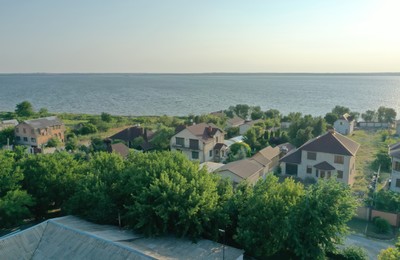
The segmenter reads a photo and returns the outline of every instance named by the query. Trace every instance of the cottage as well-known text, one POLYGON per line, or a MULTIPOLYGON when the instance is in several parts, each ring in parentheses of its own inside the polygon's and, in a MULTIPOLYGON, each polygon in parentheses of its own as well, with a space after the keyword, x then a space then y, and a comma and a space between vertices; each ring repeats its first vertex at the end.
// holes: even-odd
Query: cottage
POLYGON ((59 139, 62 142, 64 142, 65 126, 61 120, 54 116, 48 117, 24 121, 18 124, 15 128, 15 143, 19 145, 24 145, 29 146, 33 148, 40 148, 47 144, 50 139, 55 138, 59 139))
POLYGON ((252 158, 251 158, 259 163, 264 167, 263 171, 264 175, 276 169, 279 164, 279 157, 281 152, 279 147, 273 147, 269 146, 257 152, 252 158))
POLYGON ((326 134, 317 137, 309 141, 294 151, 287 154, 280 160, 283 174, 295 176, 304 179, 309 177, 314 179, 321 178, 328 178, 336 176, 337 180, 345 183, 351 185, 353 184, 355 175, 355 166, 356 154, 360 146, 359 144, 333 130, 329 130, 326 134))
POLYGON ((6 120, 0 121, 0 131, 5 129, 8 128, 13 128, 18 125, 18 121, 14 119, 10 120, 6 120))
POLYGON ((344 135, 348 135, 352 133, 354 130, 355 122, 354 118, 347 113, 343 115, 338 119, 334 122, 334 127, 337 132, 344 135))
POLYGON ((224 178, 228 178, 232 181, 235 186, 242 181, 247 180, 250 184, 254 185, 259 179, 264 177, 265 173, 264 172, 264 166, 255 160, 249 159, 244 159, 229 163, 224 166, 217 169, 217 174, 224 178))
POLYGON ((190 160, 197 160, 201 163, 208 161, 220 162, 224 160, 226 156, 227 147, 224 143, 224 132, 214 124, 201 123, 190 126, 182 128, 179 132, 172 137, 170 141, 170 145, 171 151, 179 151, 186 155, 190 160))
POLYGON ((389 146, 389 154, 392 160, 392 165, 391 180, 389 189, 396 192, 400 192, 400 142, 389 146))

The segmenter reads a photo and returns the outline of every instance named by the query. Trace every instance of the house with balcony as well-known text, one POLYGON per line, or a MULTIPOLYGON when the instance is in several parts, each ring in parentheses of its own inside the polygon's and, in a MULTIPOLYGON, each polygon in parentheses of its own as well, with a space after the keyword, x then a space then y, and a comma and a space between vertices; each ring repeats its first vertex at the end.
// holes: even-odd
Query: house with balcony
POLYGON ((389 154, 391 158, 392 162, 392 167, 391 178, 389 189, 396 192, 400 192, 400 142, 389 146, 389 154))
POLYGON ((30 120, 26 120, 18 124, 15 128, 15 143, 18 145, 23 145, 28 146, 34 148, 41 148, 48 143, 49 139, 56 138, 63 142, 64 142, 65 126, 61 120, 54 116, 50 116, 52 117, 48 117, 30 120))
POLYGON ((186 155, 190 160, 197 160, 201 163, 208 161, 221 162, 226 158, 226 153, 227 147, 224 143, 224 132, 214 124, 201 123, 190 126, 187 126, 182 129, 173 136, 170 141, 170 145, 171 151, 179 151, 186 155))
POLYGON ((360 145, 352 140, 331 129, 325 134, 310 140, 297 149, 286 154, 280 161, 281 162, 282 174, 287 175, 295 176, 302 179, 311 178, 317 179, 320 178, 329 178, 334 177, 339 181, 352 185, 354 181, 355 173, 355 167, 356 155, 360 145))

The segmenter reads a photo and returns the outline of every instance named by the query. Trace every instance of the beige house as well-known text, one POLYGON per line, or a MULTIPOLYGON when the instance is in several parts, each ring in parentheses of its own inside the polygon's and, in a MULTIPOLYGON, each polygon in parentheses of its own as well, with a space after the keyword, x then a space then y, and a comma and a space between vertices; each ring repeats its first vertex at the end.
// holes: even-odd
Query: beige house
POLYGON ((182 130, 173 136, 170 141, 170 145, 171 151, 179 151, 186 155, 190 160, 197 160, 201 163, 208 161, 221 162, 226 158, 226 153, 227 147, 224 143, 224 132, 214 124, 199 123, 201 124, 198 124, 186 127, 182 130))
POLYGON ((0 121, 0 131, 8 128, 13 128, 18 125, 18 121, 14 119, 10 120, 6 120, 0 121))
POLYGON ((278 166, 279 162, 279 156, 281 152, 279 147, 274 147, 269 146, 261 150, 252 157, 245 159, 232 162, 225 165, 217 169, 216 172, 222 177, 229 178, 235 185, 242 181, 246 180, 253 185, 261 178, 265 178, 267 174, 272 171, 278 166))
POLYGON ((24 121, 15 127, 15 143, 19 145, 23 145, 30 146, 34 148, 40 148, 47 143, 50 139, 54 138, 58 138, 62 142, 64 142, 64 138, 65 128, 63 122, 53 115, 52 117, 41 118, 37 119, 29 120, 24 121))
POLYGON ((245 120, 237 116, 232 117, 234 118, 230 118, 227 120, 226 127, 226 128, 239 127, 245 123, 245 120))
POLYGON ((352 133, 354 130, 355 122, 354 118, 347 113, 343 115, 338 119, 334 122, 334 129, 339 133, 344 135, 348 135, 352 133))
POLYGON ((391 180, 389 189, 396 192, 400 192, 400 143, 397 143, 390 146, 389 147, 389 155, 391 156, 392 162, 392 167, 391 180))
POLYGON ((314 179, 335 177, 340 181, 350 185, 353 185, 355 174, 355 166, 356 154, 360 146, 359 144, 348 138, 332 130, 325 134, 317 137, 309 141, 294 151, 287 154, 280 160, 283 174, 295 176, 304 179, 309 177, 314 179))

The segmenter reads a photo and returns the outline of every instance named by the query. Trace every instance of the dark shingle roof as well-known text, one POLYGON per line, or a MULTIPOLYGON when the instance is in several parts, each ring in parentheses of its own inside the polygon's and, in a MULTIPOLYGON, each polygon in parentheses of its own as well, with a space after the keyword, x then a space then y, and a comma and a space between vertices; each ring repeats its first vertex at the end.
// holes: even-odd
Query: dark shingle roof
POLYGON ((215 143, 214 150, 220 150, 224 147, 227 147, 227 145, 223 143, 217 143, 216 145, 215 143))
POLYGON ((328 162, 324 161, 324 162, 319 163, 315 165, 314 164, 314 168, 321 170, 327 170, 327 171, 331 170, 335 170, 335 167, 334 167, 330 164, 328 162))
POLYGON ((396 158, 400 158, 400 142, 389 146, 389 155, 392 157, 396 158))
POLYGON ((301 150, 299 149, 295 150, 293 150, 287 154, 282 158, 281 158, 280 162, 290 163, 295 164, 300 164, 301 162, 301 150))
POLYGON ((299 148, 300 149, 308 151, 319 152, 344 155, 353 156, 357 153, 360 146, 359 144, 348 138, 336 132, 329 131, 325 134, 311 140, 299 148))

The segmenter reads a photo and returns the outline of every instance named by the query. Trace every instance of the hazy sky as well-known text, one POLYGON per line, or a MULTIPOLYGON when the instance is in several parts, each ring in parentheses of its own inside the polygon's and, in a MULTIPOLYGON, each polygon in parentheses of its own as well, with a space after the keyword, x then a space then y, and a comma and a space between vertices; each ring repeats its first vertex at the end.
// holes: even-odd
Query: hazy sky
POLYGON ((209 0, 157 0, 128 1, 92 0, 64 0, 10 1, 0 0, 0 73, 15 72, 396 72, 400 71, 400 0, 310 0, 261 1, 209 0))

